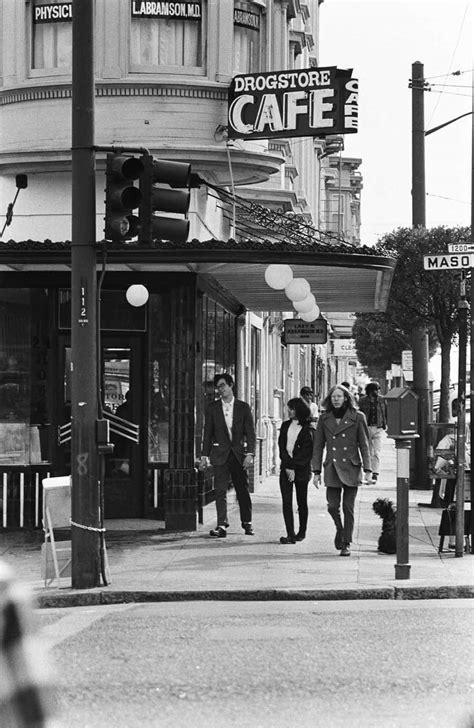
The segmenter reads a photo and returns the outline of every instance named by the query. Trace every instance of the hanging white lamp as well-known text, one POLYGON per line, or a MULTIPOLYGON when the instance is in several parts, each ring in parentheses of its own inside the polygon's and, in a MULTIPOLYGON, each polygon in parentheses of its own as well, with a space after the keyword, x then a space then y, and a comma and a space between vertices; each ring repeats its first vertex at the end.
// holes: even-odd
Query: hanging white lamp
POLYGON ((315 299, 314 294, 310 293, 306 298, 301 301, 294 301, 293 306, 296 311, 302 313, 306 313, 310 311, 316 304, 316 300, 315 299))
POLYGON ((137 307, 143 306, 147 302, 149 297, 149 293, 147 289, 144 285, 140 284, 133 284, 127 289, 126 294, 126 298, 130 305, 137 307))
POLYGON ((306 279, 302 278, 294 278, 285 288, 285 293, 290 300, 294 301, 301 301, 307 297, 310 293, 310 285, 306 279))
POLYGON ((304 321, 308 322, 312 322, 316 320, 320 315, 320 310, 319 308, 316 304, 310 311, 305 313, 301 313, 299 317, 304 321))
POLYGON ((290 283, 293 278, 293 273, 291 268, 289 265, 281 264, 270 264, 265 271, 265 280, 268 286, 274 289, 283 289, 290 283))

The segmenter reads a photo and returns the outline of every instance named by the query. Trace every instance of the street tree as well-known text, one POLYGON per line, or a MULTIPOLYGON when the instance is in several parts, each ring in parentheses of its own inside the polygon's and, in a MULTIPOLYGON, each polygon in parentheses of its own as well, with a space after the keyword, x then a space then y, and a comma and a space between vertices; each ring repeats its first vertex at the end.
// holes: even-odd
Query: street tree
MULTIPOLYGON (((456 341, 459 324, 458 304, 460 289, 459 283, 462 272, 457 270, 425 271, 423 265, 424 255, 448 253, 448 244, 464 242, 469 239, 469 227, 437 227, 432 229, 418 228, 400 228, 382 237, 374 248, 377 254, 393 257, 397 262, 386 312, 382 314, 357 314, 354 329, 354 337, 360 362, 384 363, 385 368, 389 368, 388 360, 399 363, 402 349, 408 348, 413 328, 421 326, 428 330, 431 356, 438 344, 441 354, 440 421, 449 420, 450 357, 452 344, 456 341), (378 343, 385 351, 385 357, 380 352, 374 359, 374 350, 378 343)), ((466 295, 470 296, 470 282, 468 282, 466 295)))

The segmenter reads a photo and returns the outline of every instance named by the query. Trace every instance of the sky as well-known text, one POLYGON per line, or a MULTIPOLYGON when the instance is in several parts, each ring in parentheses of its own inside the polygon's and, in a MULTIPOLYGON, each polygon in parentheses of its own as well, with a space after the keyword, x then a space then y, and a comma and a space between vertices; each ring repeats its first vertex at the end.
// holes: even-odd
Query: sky
MULTIPOLYGON (((424 94, 425 131, 472 110, 473 54, 473 3, 469 0, 324 0, 320 7, 319 67, 353 68, 353 77, 359 78, 359 129, 357 134, 346 134, 343 156, 360 158, 363 187, 361 194, 361 243, 373 246, 381 236, 399 227, 410 227, 412 223, 411 192, 411 91, 408 85, 414 61, 424 64, 424 76, 432 90, 424 94), (460 70, 462 75, 451 75, 460 70)), ((469 225, 471 218, 472 114, 430 135, 425 138, 426 227, 469 225)))

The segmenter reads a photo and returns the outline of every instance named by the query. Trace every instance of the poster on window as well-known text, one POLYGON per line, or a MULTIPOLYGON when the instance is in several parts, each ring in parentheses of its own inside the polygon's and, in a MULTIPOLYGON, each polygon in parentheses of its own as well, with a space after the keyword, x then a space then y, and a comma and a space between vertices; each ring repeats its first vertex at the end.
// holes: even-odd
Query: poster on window
POLYGON ((352 69, 338 69, 334 67, 326 67, 253 74, 235 75, 230 85, 228 99, 228 138, 258 139, 267 138, 313 136, 353 133, 358 131, 358 80, 352 77, 352 69))

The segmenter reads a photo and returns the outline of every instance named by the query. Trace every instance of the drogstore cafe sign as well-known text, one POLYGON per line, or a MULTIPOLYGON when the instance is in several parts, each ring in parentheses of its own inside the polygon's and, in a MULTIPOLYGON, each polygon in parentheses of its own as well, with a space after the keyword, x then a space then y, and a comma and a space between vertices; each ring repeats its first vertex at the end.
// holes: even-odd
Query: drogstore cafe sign
POLYGON ((228 100, 228 138, 253 139, 355 133, 358 128, 358 80, 351 77, 352 69, 342 70, 335 67, 327 67, 264 73, 239 75, 232 78, 228 100))
MULTIPOLYGON (((160 18, 188 20, 201 20, 202 14, 201 0, 195 1, 167 2, 157 2, 137 0, 131 0, 130 5, 132 18, 160 18)), ((33 21, 36 23, 42 23, 63 22, 72 20, 72 2, 64 2, 60 3, 48 3, 34 6, 33 11, 33 21)))

